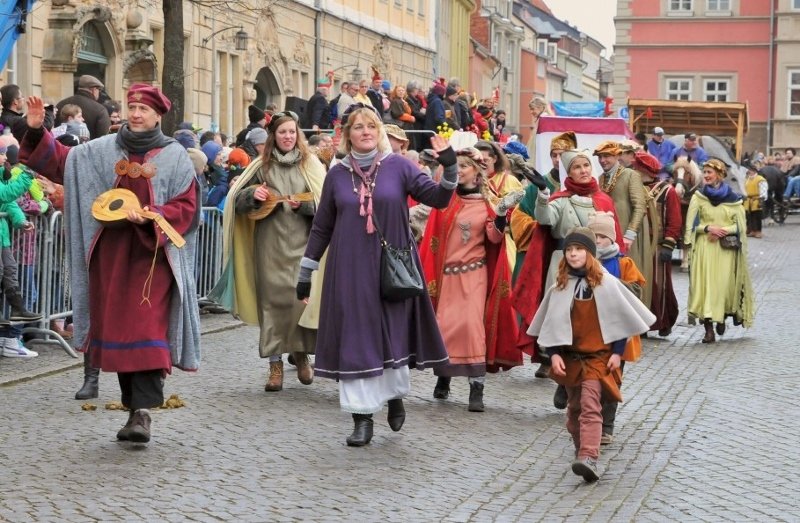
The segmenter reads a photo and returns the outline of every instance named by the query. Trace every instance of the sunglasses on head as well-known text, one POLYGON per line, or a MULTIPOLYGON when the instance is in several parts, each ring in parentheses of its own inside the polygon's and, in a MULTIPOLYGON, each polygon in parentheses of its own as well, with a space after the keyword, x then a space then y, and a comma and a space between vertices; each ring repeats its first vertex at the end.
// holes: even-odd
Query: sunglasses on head
POLYGON ((361 102, 357 102, 347 107, 341 118, 341 124, 345 125, 350 115, 355 111, 359 109, 368 109, 372 111, 381 121, 382 119, 380 114, 375 107, 371 104, 361 102))

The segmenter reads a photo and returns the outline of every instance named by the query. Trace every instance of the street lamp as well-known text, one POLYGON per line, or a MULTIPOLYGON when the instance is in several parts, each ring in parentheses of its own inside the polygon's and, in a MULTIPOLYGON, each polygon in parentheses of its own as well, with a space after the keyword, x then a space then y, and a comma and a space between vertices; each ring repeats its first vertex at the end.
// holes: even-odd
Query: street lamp
POLYGON ((239 29, 235 35, 235 49, 238 51, 246 51, 249 37, 248 33, 244 31, 242 26, 231 26, 215 31, 207 37, 202 39, 202 47, 205 47, 208 42, 215 36, 220 33, 232 29, 239 29))

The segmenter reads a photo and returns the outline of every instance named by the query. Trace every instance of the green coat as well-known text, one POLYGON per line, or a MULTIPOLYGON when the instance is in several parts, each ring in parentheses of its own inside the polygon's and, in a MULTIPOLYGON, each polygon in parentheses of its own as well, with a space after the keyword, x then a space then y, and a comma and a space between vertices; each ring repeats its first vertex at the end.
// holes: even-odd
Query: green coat
POLYGON ((715 322, 722 322, 728 316, 732 316, 737 324, 742 322, 746 328, 751 325, 754 318, 754 300, 748 267, 745 211, 741 201, 724 203, 714 206, 705 195, 698 191, 692 196, 687 213, 684 243, 691 246, 689 299, 687 310, 690 324, 694 324, 696 320, 710 319, 715 322), (740 250, 728 250, 721 248, 718 241, 710 241, 704 230, 707 225, 723 226, 729 234, 738 234, 742 244, 740 250))
POLYGON ((7 248, 11 246, 11 238, 9 226, 9 220, 14 228, 20 228, 26 219, 20 208, 16 203, 17 198, 26 192, 31 185, 32 179, 28 173, 24 173, 14 179, 7 181, 5 179, 6 170, 9 166, 0 166, 0 212, 6 213, 7 219, 0 220, 0 246, 7 248))

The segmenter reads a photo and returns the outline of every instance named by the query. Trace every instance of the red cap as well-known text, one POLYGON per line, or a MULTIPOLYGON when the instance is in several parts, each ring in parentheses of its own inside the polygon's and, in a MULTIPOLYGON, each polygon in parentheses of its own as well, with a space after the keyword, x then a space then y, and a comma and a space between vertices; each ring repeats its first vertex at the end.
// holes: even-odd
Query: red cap
POLYGON ((635 167, 639 168, 654 175, 659 173, 661 166, 660 161, 653 155, 647 152, 638 149, 634 154, 635 167))
POLYGON ((141 103, 152 108, 161 115, 167 113, 171 107, 171 102, 159 89, 150 85, 142 83, 137 83, 130 86, 127 97, 128 103, 141 103))

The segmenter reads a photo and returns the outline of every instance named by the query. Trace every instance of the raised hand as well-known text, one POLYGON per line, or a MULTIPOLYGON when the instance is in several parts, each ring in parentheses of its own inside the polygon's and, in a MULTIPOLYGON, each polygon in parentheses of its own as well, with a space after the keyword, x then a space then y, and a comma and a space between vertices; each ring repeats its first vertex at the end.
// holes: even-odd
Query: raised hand
POLYGON ((34 129, 42 128, 44 124, 45 114, 45 105, 43 100, 36 96, 30 96, 27 100, 27 105, 28 111, 26 117, 28 127, 34 129))
POLYGON ((430 138, 432 149, 438 153, 450 147, 449 141, 440 135, 436 134, 430 138))

